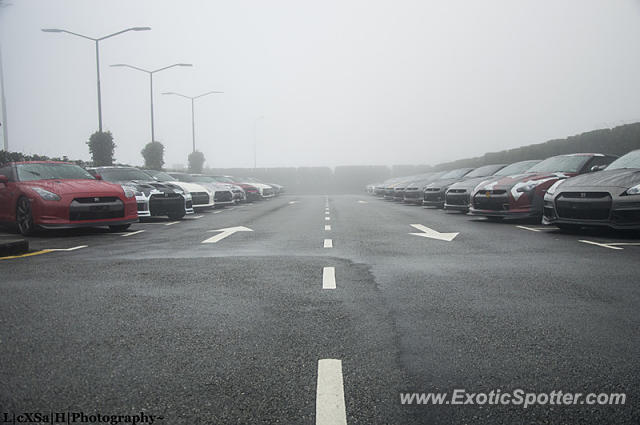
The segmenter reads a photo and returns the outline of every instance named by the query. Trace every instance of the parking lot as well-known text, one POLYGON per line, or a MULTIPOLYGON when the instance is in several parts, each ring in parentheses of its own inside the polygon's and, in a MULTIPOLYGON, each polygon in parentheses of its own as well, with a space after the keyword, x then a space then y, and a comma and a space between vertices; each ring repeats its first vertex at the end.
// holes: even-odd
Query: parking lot
POLYGON ((288 195, 248 205, 197 213, 178 221, 158 219, 132 225, 126 232, 86 229, 45 232, 28 238, 32 251, 27 256, 0 260, 2 279, 0 286, 0 398, 3 411, 81 411, 131 415, 143 411, 165 424, 289 423, 408 424, 464 423, 638 423, 640 416, 638 397, 640 345, 639 290, 637 279, 640 236, 634 233, 598 230, 569 233, 531 223, 495 223, 469 216, 387 201, 365 195, 300 196, 288 195), (627 393, 625 406, 547 406, 449 405, 409 406, 400 404, 400 393, 450 392, 457 388, 477 392, 524 390, 530 392, 627 393))

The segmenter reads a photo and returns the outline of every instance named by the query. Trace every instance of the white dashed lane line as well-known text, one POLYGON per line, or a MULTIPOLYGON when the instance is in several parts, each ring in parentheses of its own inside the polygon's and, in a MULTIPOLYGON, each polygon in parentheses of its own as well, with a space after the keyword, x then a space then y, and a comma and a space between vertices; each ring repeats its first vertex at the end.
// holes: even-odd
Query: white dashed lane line
POLYGON ((325 225, 324 228, 325 231, 331 231, 331 225, 325 225))
POLYGON ((332 239, 324 239, 324 248, 333 248, 333 244, 332 239))
POLYGON ((346 409, 344 395, 344 386, 341 360, 333 359, 319 359, 318 364, 317 391, 316 396, 316 425, 346 425, 346 409))
POLYGON ((326 216, 328 217, 325 217, 325 221, 330 221, 330 217, 326 216))
POLYGON ((323 289, 336 289, 335 267, 324 267, 323 270, 323 289))

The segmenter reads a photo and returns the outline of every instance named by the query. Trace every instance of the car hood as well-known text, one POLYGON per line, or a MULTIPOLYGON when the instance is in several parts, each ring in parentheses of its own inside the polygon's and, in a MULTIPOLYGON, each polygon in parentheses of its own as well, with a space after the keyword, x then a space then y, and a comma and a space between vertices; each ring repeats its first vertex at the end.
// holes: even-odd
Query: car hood
POLYGON ((567 178, 577 175, 573 173, 555 172, 557 173, 528 173, 503 177, 489 181, 479 189, 489 190, 500 189, 508 190, 517 185, 524 185, 535 182, 540 183, 545 181, 563 178, 567 178))
POLYGON ((172 193, 180 193, 184 191, 177 185, 172 182, 167 182, 149 181, 131 180, 129 181, 124 181, 119 183, 123 185, 131 187, 138 191, 143 193, 148 196, 151 192, 172 193))
POLYGON ((426 186, 426 188, 438 188, 447 187, 454 183, 455 183, 461 180, 461 178, 450 178, 448 179, 441 179, 434 181, 426 186))
POLYGON ((561 184, 562 189, 599 186, 606 187, 610 187, 629 188, 634 186, 640 184, 640 169, 618 169, 614 170, 605 170, 576 176, 566 180, 561 184))
POLYGON ((456 182, 449 187, 449 189, 465 189, 470 191, 483 182, 497 178, 492 176, 487 176, 483 177, 478 177, 467 179, 460 181, 456 182))
POLYGON ((39 187, 48 191, 59 195, 64 194, 86 194, 89 196, 116 196, 124 194, 121 185, 99 180, 81 179, 53 179, 51 180, 40 180, 21 182, 21 184, 30 187, 39 187))
POLYGON ((200 184, 178 181, 170 181, 172 182, 167 182, 175 185, 180 187, 181 188, 185 191, 190 192, 204 192, 209 191, 207 188, 200 184))

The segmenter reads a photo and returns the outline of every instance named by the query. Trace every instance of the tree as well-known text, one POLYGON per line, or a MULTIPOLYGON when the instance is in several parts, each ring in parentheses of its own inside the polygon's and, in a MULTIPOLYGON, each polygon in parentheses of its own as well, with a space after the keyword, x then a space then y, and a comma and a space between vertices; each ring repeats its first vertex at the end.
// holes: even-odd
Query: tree
POLYGON ((164 147, 162 143, 154 141, 147 144, 141 152, 145 162, 145 168, 156 170, 161 170, 164 163, 163 157, 164 153, 164 147))
POLYGON ((199 151, 195 151, 188 155, 189 171, 192 173, 201 173, 205 162, 205 158, 203 153, 199 151))
POLYGON ((116 145, 113 140, 112 132, 99 132, 99 131, 92 134, 87 144, 91 153, 94 166, 106 166, 113 165, 114 159, 113 157, 116 145))

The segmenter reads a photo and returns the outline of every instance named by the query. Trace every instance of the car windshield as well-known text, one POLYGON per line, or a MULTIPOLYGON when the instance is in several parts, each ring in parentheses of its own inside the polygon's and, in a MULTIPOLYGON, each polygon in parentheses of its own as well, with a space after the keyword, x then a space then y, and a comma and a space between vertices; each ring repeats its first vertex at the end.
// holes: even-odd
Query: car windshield
POLYGON ((226 177, 218 176, 209 176, 213 181, 222 183, 226 183, 230 184, 234 183, 234 181, 226 177))
POLYGON ((465 176, 471 178, 478 177, 482 177, 494 175, 497 171, 503 168, 505 166, 502 164, 490 164, 492 165, 487 165, 477 168, 465 176))
POLYGON ((469 168, 461 168, 463 169, 458 169, 447 172, 447 173, 440 177, 441 179, 458 178, 465 176, 471 169, 469 168))
POLYGON ((540 160, 533 160, 529 161, 524 161, 511 164, 503 168, 494 174, 496 176, 507 176, 521 174, 529 170, 531 167, 540 162, 540 160))
POLYGON ((587 155, 563 155, 549 158, 537 164, 529 169, 530 172, 541 173, 565 172, 574 173, 578 172, 591 157, 587 155))
POLYGON ((87 179, 96 180, 93 176, 81 167, 73 164, 38 163, 33 163, 29 164, 16 164, 18 180, 21 181, 47 180, 54 179, 87 179))
POLYGON ((158 171, 147 171, 147 173, 151 175, 157 180, 161 182, 176 181, 178 180, 176 179, 170 175, 164 172, 158 171))
POLYGON ((102 169, 98 169, 97 172, 104 180, 112 182, 123 182, 133 180, 149 181, 153 181, 154 178, 141 170, 134 168, 106 168, 102 169))
POLYGON ((184 173, 170 173, 170 176, 174 177, 177 181, 188 182, 195 182, 195 181, 192 175, 184 173))
POLYGON ((630 152, 612 162, 606 169, 609 170, 629 168, 640 168, 640 150, 637 150, 630 152))

